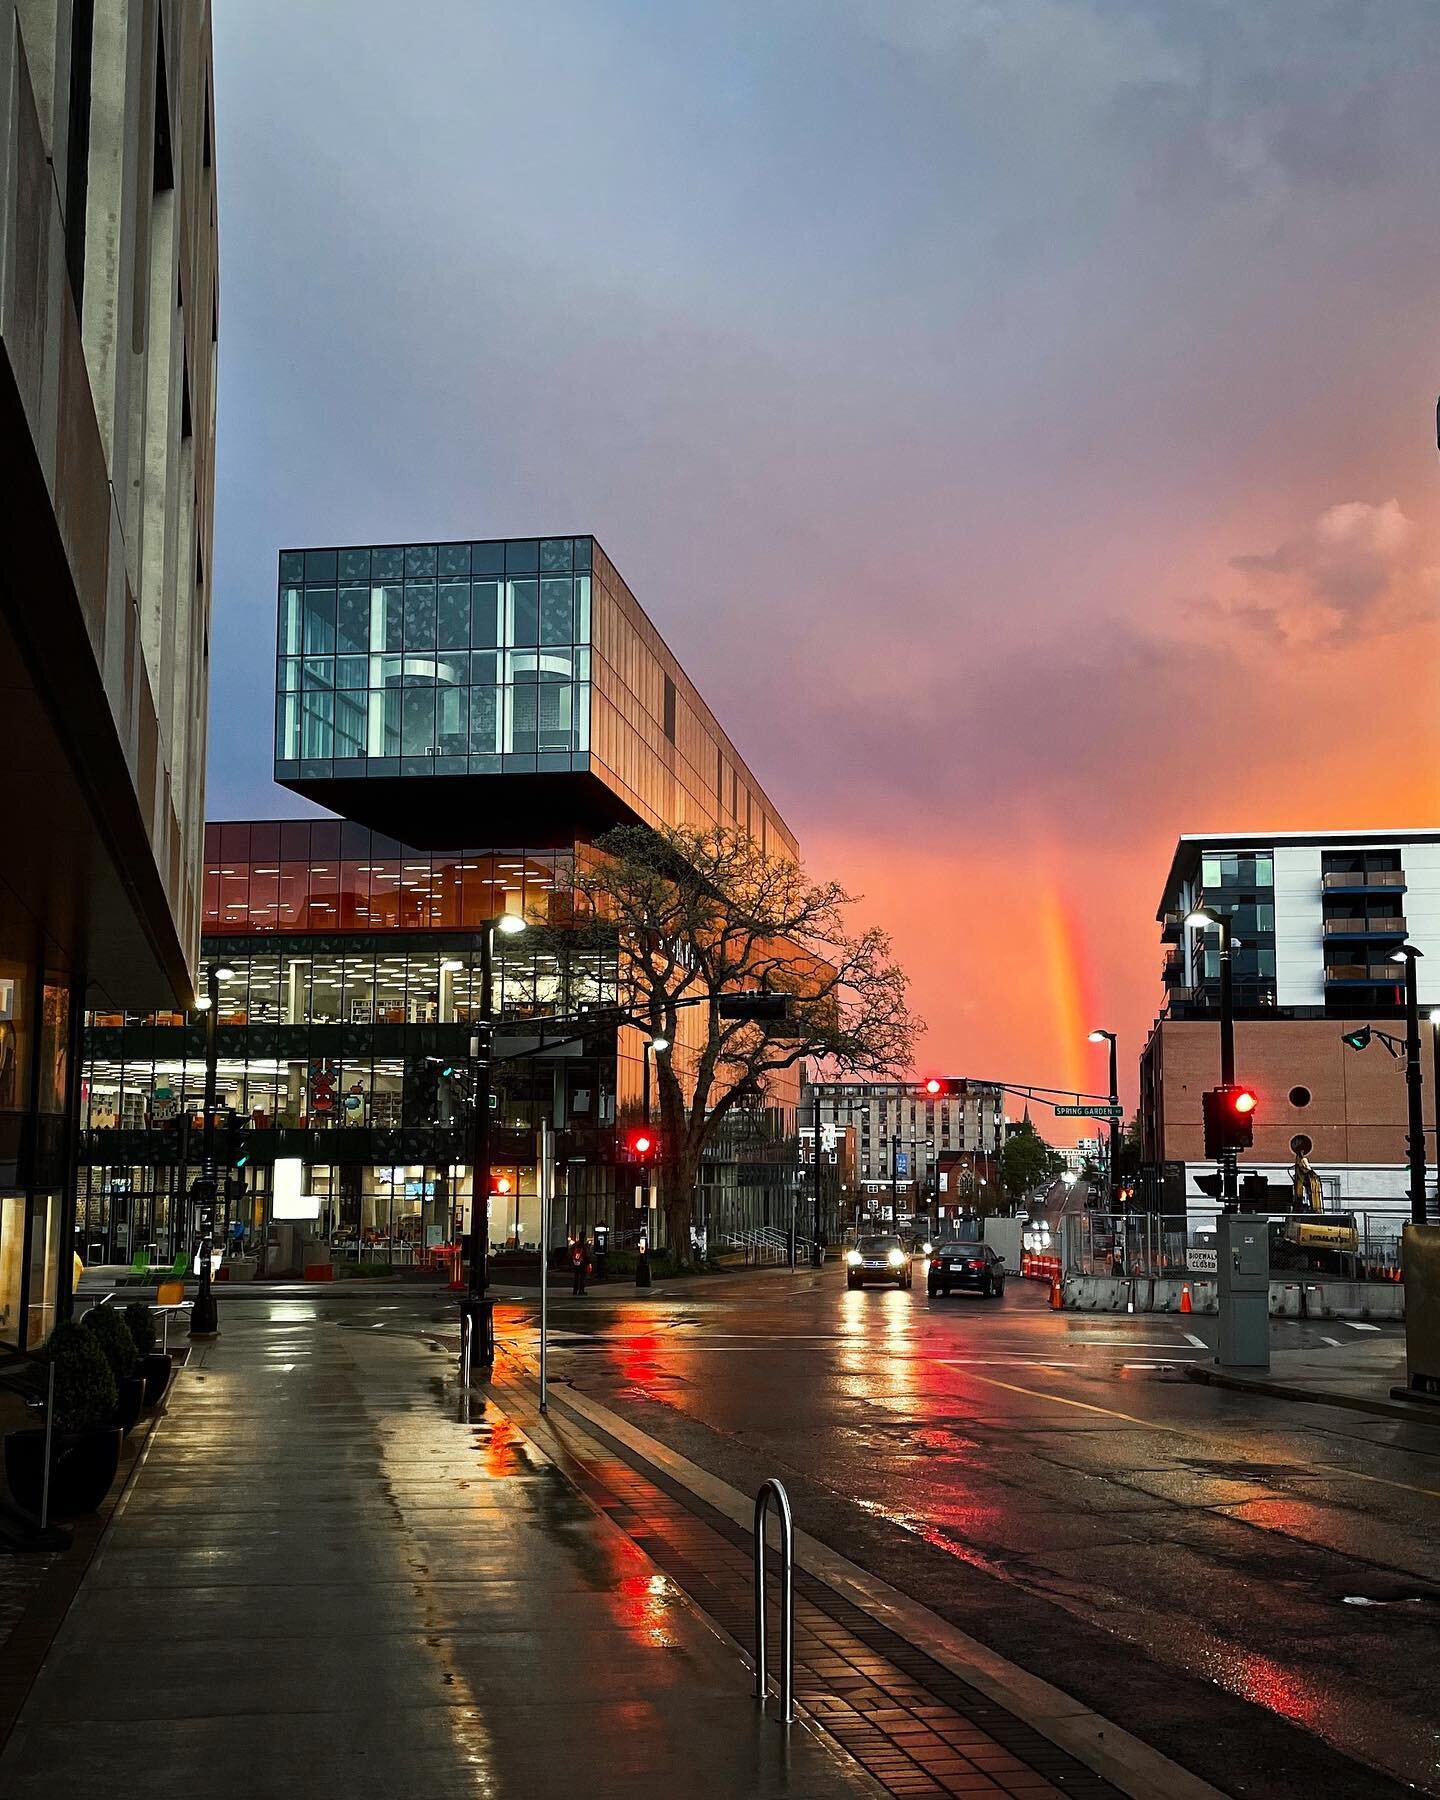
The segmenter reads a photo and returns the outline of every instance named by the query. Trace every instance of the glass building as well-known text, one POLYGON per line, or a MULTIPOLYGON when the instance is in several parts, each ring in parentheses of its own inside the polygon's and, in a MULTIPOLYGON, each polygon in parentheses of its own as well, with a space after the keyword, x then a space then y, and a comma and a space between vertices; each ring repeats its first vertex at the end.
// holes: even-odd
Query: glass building
MULTIPOLYGON (((556 1239, 604 1221, 621 1242, 643 1223, 619 1142, 644 1105, 643 1038, 631 1027, 558 1037, 546 1022, 617 1003, 617 954, 568 937, 573 868, 597 832, 618 821, 738 825, 778 854, 798 854, 793 836, 591 537, 282 552, 279 560, 276 779, 347 817, 212 823, 205 828, 201 963, 219 970, 217 1036, 225 1162, 244 1168, 221 1209, 234 1244, 260 1249, 271 1229, 276 1162, 299 1161, 319 1214, 315 1230, 338 1257, 409 1262, 456 1238, 469 1222, 470 1029, 479 1003, 481 943, 493 919, 516 913, 531 929, 492 940, 496 1052, 491 1163, 507 1180, 489 1214, 493 1249, 534 1250, 540 1236, 535 1139, 543 1118, 557 1134, 556 1239)), ((86 1029, 77 1241, 86 1260, 169 1259, 194 1227, 184 1199, 200 1158, 206 1033, 199 1013, 93 1011, 86 1029)), ((718 1135, 702 1178, 701 1213, 715 1232, 787 1221, 795 1185, 795 1075, 718 1135)))

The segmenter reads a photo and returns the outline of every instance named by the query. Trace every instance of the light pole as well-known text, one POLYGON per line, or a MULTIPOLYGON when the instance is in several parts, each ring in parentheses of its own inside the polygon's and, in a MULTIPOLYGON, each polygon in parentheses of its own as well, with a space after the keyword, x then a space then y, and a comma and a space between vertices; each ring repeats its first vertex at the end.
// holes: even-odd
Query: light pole
POLYGON ((1408 941, 1391 954, 1390 961, 1403 965, 1406 1002, 1406 1033, 1407 1145, 1410 1179, 1411 1221, 1418 1226, 1426 1223, 1426 1152, 1423 1116, 1421 1057, 1418 1005, 1418 960, 1424 953, 1408 941))
POLYGON ((1432 1110, 1435 1114, 1436 1124, 1437 1207, 1440 1207, 1440 1010, 1432 1010, 1429 1017, 1432 1028, 1432 1110))
POLYGON ((1121 1137, 1121 1125, 1119 1116, 1115 1109, 1119 1107, 1117 1060, 1117 1033, 1102 1028, 1095 1028, 1087 1035, 1090 1043, 1108 1042, 1109 1051, 1109 1096, 1112 1110, 1109 1135, 1110 1157, 1109 1177, 1111 1210, 1118 1213, 1120 1192, 1119 1157, 1121 1137))
MULTIPOLYGON (((645 1167, 646 1186, 645 1235, 643 1247, 637 1259, 636 1286, 652 1285, 647 1253, 655 1246, 658 1224, 658 1209, 655 1205, 655 1168, 656 1158, 655 1141, 652 1135, 649 1159, 645 1167), (656 1214, 652 1222, 652 1210, 656 1214)), ((656 1035, 645 1041, 642 1053, 642 1124, 648 1129, 651 1124, 651 1055, 669 1051, 670 1043, 666 1036, 656 1035)))
MULTIPOLYGON (((1241 941, 1233 936, 1228 916, 1203 908, 1196 908, 1186 916, 1185 924, 1201 928, 1215 927, 1219 930, 1220 1027, 1221 1086, 1228 1089, 1235 1085, 1232 951, 1241 941)), ((1224 1211, 1235 1211, 1237 1206, 1237 1174, 1235 1151, 1227 1149, 1221 1156, 1222 1206, 1224 1211)))
POLYGON ((493 934, 514 935, 527 929, 522 916, 507 912, 485 922, 481 930, 481 981, 479 1003, 470 1042, 470 1055, 474 1074, 471 1128, 472 1193, 468 1288, 460 1303, 463 1330, 468 1330, 472 1347, 480 1329, 481 1363, 493 1362, 493 1333, 485 1327, 486 1315, 485 1290, 488 1284, 488 1229, 490 1178, 490 1112, 493 1029, 493 934))
POLYGON ((191 1202, 198 1201, 201 1213, 200 1226, 199 1287, 191 1315, 189 1335, 195 1338, 212 1338, 218 1335, 218 1308, 214 1298, 212 1282, 212 1238, 218 1190, 215 1148, 215 1120, 218 1085, 218 1014, 220 981, 232 979, 234 971, 226 965, 212 965, 207 971, 206 994, 197 998, 197 1007, 205 1013, 205 1078, 203 1112, 203 1159, 201 1179, 190 1190, 191 1202))

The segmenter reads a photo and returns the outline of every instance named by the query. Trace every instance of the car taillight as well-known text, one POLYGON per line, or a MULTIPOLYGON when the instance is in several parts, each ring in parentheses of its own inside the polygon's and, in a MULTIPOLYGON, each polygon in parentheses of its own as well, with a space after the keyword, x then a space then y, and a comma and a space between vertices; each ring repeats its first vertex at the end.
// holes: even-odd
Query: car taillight
POLYGON ((969 1261, 968 1266, 971 1270, 982 1270, 985 1266, 983 1259, 979 1260, 973 1260, 969 1261))
POLYGON ((930 1259, 930 1268, 940 1268, 943 1260, 937 1255, 932 1255, 930 1259))

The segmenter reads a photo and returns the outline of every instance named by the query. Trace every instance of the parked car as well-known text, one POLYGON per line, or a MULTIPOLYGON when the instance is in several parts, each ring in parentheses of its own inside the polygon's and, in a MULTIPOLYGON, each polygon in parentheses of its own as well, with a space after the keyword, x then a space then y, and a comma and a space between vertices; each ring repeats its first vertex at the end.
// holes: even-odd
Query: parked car
POLYGON ((847 1287, 853 1289, 861 1287, 868 1281, 894 1281, 899 1287, 907 1289, 912 1286, 913 1268, 911 1256, 897 1234, 862 1236, 847 1256, 847 1287))
POLYGON ((963 1289, 978 1291, 984 1298, 999 1298, 1003 1296, 1006 1269, 1004 1258, 988 1245, 979 1242, 950 1240, 936 1244, 929 1259, 927 1271, 927 1293, 932 1298, 963 1289))

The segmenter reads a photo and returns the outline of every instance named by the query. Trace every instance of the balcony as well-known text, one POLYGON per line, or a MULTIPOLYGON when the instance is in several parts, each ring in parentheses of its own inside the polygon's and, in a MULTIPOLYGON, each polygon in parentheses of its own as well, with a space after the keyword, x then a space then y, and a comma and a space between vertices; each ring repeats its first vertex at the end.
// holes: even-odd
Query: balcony
POLYGON ((1364 918, 1326 918, 1323 922, 1324 938, 1403 938, 1407 931, 1406 919, 1398 916, 1376 916, 1364 918))
POLYGON ((1161 969, 1162 980, 1167 988, 1174 988, 1183 982, 1185 978, 1184 958, 1178 953, 1173 952, 1163 957, 1161 969))
POLYGON ((1325 966, 1324 977, 1326 985, 1374 986, 1381 985, 1394 988, 1404 982, 1404 966, 1387 960, 1373 963, 1338 963, 1325 966))
POLYGON ((1322 892, 1326 894, 1357 894, 1377 893, 1392 894, 1405 891, 1406 883, 1403 871, 1332 871, 1321 875, 1322 892))
POLYGON ((1161 933, 1162 943, 1177 944, 1183 941, 1183 923, 1184 915, 1178 912, 1168 912, 1163 915, 1161 933))

